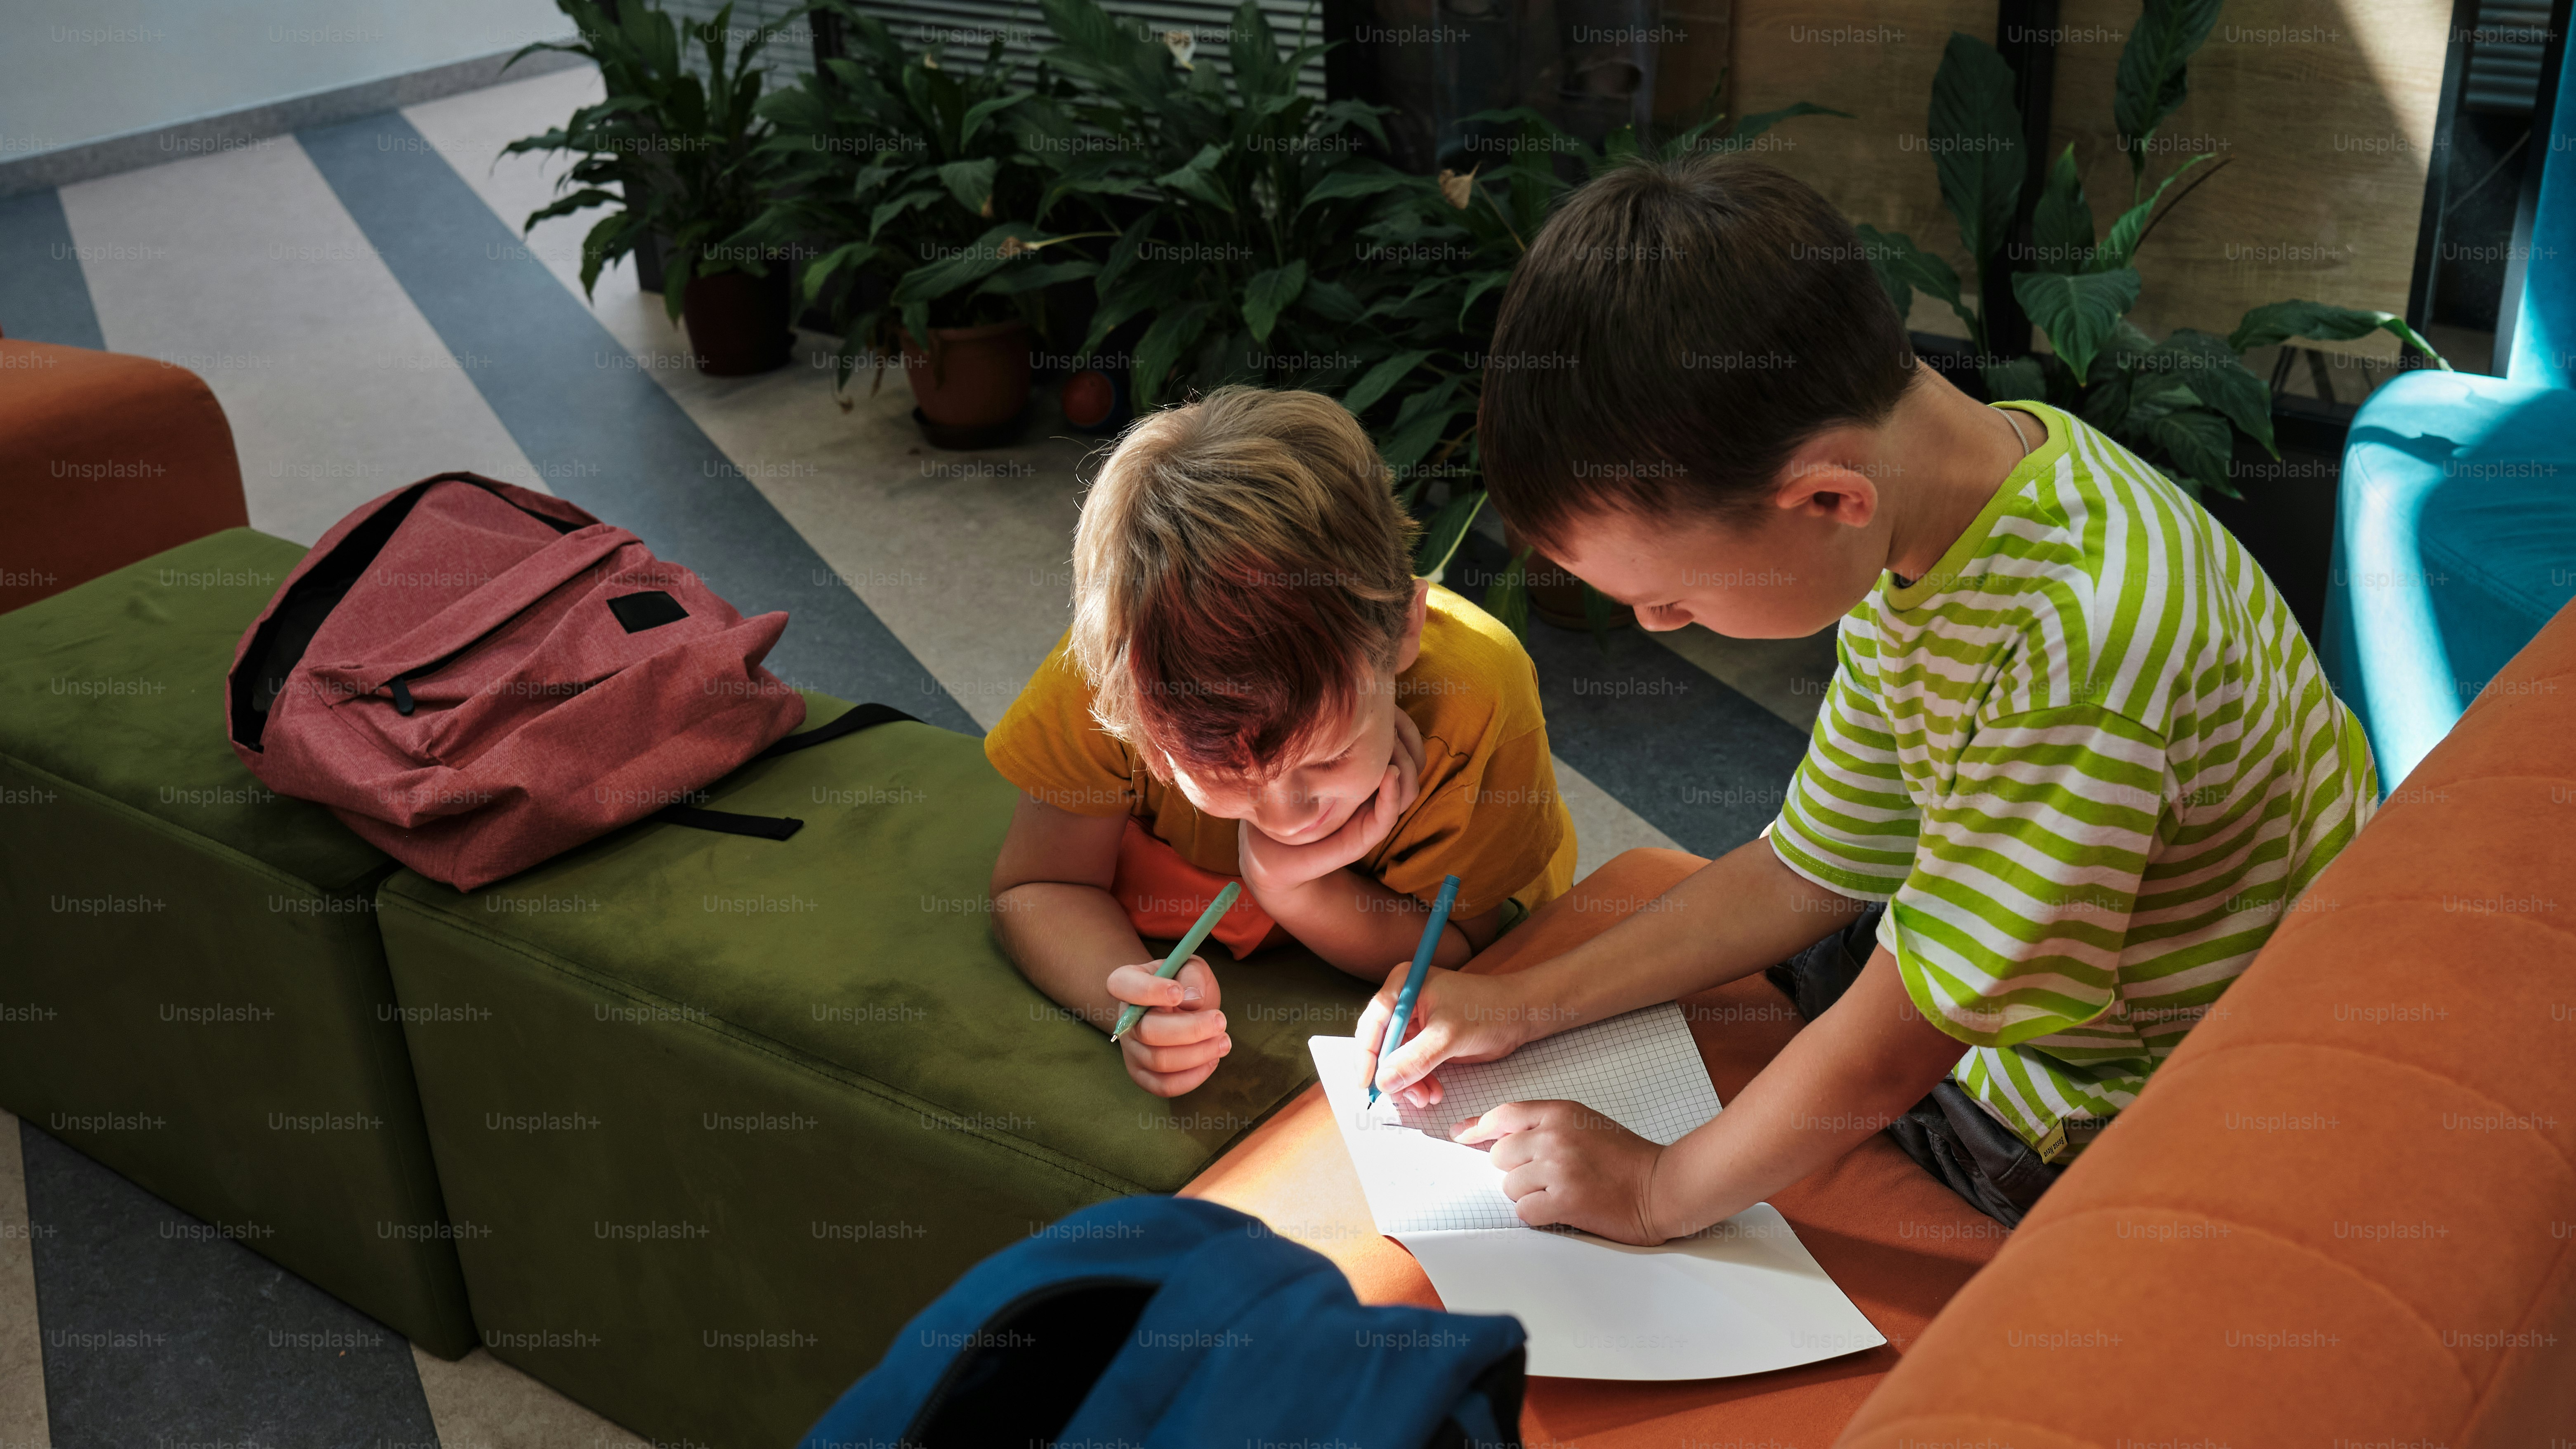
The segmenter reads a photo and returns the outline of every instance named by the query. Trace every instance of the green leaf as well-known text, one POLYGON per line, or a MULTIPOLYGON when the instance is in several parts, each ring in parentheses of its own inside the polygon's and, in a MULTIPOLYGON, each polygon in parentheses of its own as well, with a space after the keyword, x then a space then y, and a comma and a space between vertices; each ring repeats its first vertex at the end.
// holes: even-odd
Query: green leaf
POLYGON ((2227 419, 2214 412, 2193 408, 2170 412, 2149 425, 2149 436, 2169 455, 2178 471, 2199 485, 2232 497, 2238 496, 2228 479, 2233 435, 2227 419))
POLYGON ((1242 313, 1246 326, 1256 341, 1266 344, 1280 314, 1296 300, 1307 280, 1307 263, 1301 257, 1282 268, 1271 269, 1255 275, 1245 285, 1242 313))
POLYGON ((895 282, 890 299, 899 305, 924 304, 947 296, 968 283, 982 280, 1003 266, 1007 259, 1001 252, 1006 239, 1029 243, 1046 240, 1038 229, 1026 222, 1008 222, 995 226, 949 256, 914 267, 895 282))
POLYGON ((1952 33, 1935 77, 1926 129, 1944 203, 1956 221, 1973 263, 1982 274, 2008 237, 2023 182, 2023 121, 2013 100, 2014 82, 2010 68, 1993 47, 1964 33, 1952 33))
POLYGON ((1131 389, 1139 413, 1151 408, 1162 399, 1163 384, 1173 367, 1203 332, 1214 307, 1206 301, 1192 301, 1160 311, 1137 343, 1131 389))
POLYGON ((1598 650, 1606 656, 1609 652, 1609 630, 1616 625, 1618 606, 1588 583, 1583 583, 1582 589, 1585 623, 1598 650))
POLYGON ((1467 316, 1474 303, 1487 291, 1506 285, 1510 277, 1509 271, 1493 271, 1474 278, 1465 290, 1458 311, 1456 324, 1462 331, 1468 327, 1467 316))
POLYGON ((2019 357, 2004 362, 1984 364, 1980 369, 1989 402, 2025 400, 2047 401, 2045 373, 2035 357, 2019 357))
POLYGON ((1154 179, 1158 185, 1207 202, 1231 215, 1236 210, 1232 199, 1226 195, 1214 171, 1222 159, 1224 150, 1214 142, 1202 146, 1188 163, 1154 179))
POLYGON ((872 211, 868 234, 871 239, 875 238, 887 224, 906 212, 939 200, 941 193, 935 190, 916 190, 907 192, 878 205, 872 211))
POLYGON ((2141 276, 2132 268, 2072 275, 2048 272, 2026 272, 2013 275, 2014 291, 2028 317, 2045 332, 2055 352, 2066 363, 2078 384, 2084 383, 2090 362, 2128 309, 2137 303, 2141 286, 2141 276))
POLYGON ((1343 164, 1307 190, 1298 208, 1300 212, 1321 202, 1382 193, 1414 183, 1417 179, 1391 169, 1343 164))
POLYGON ((1389 431, 1380 442, 1381 458, 1392 468, 1400 470, 1414 467, 1442 442, 1451 424, 1461 412, 1472 412, 1470 405, 1454 404, 1445 408, 1432 409, 1389 431))
POLYGON ((1359 321, 1366 309, 1357 296, 1342 282, 1310 276, 1303 293, 1308 309, 1324 321, 1338 325, 1348 325, 1359 321))
POLYGON ((1485 500, 1486 494, 1479 489, 1457 493, 1449 499, 1427 524, 1416 549, 1414 563, 1414 575, 1439 581, 1485 500))
POLYGON ((981 215, 992 197, 997 163, 993 158, 986 157, 946 163, 937 168, 939 177, 953 198, 969 212, 981 215))
POLYGON ((1528 631, 1529 597, 1527 585, 1527 563, 1535 552, 1535 547, 1526 547, 1515 556, 1484 596, 1483 608, 1526 645, 1528 631))
POLYGON ((2095 224, 2075 160, 2073 145, 2069 145, 2052 167, 2033 212, 2033 241, 2037 254, 2030 262, 2039 270, 2069 273, 2090 270, 2095 238, 2095 224))
POLYGON ((1087 279, 1098 274, 1098 264, 1087 260, 1075 259, 1052 263, 1020 263, 1007 268, 986 280, 972 295, 1010 296, 1044 288, 1059 282, 1087 279))
POLYGON ((1005 112, 1031 98, 1028 92, 1015 92, 979 101, 966 111, 961 124, 959 144, 961 149, 971 146, 984 125, 991 117, 1005 112))
POLYGON ((1245 0, 1233 15, 1229 29, 1229 58, 1238 90, 1248 96, 1294 95, 1295 81, 1293 70, 1284 64, 1268 19, 1255 0, 1245 0))
POLYGON ((1385 395, 1400 380, 1432 355, 1429 350, 1416 350, 1396 354, 1377 364, 1359 378, 1345 394, 1342 400, 1346 409, 1355 415, 1360 414, 1385 395))
POLYGON ((2134 175, 2142 174, 2146 161, 2144 143, 2187 96, 2187 62, 2206 40, 2224 0, 2146 0, 2123 50, 2116 70, 2113 115, 2120 142, 2134 175))
POLYGON ((2211 153, 2201 153, 2194 156, 2161 180, 2147 199, 2131 207, 2118 218, 2087 266, 2086 270, 2104 270, 2129 265, 2151 221, 2155 209, 2173 183, 2200 163, 2213 159, 2211 153))
POLYGON ((1902 318, 1910 311, 1914 291, 1918 290, 1945 302, 1968 326, 1972 337, 1981 337, 1982 329, 1975 314, 1964 305, 1959 277, 1945 260, 1919 249, 1906 233, 1882 232, 1864 223, 1855 225, 1855 231, 1872 266, 1902 318))
POLYGON ((2301 299, 2258 306, 2245 314, 2227 344, 2238 353, 2296 338, 2319 340, 2352 340, 2375 330, 2386 330, 2426 354, 2440 369, 2451 370, 2447 360, 2394 313, 2338 307, 2301 299))
POLYGON ((2199 402, 2218 412, 2277 458, 2271 423, 2271 394, 2267 382, 2246 368, 2225 341, 2209 333, 2180 328, 2149 355, 2149 365, 2182 381, 2199 402))
POLYGON ((1147 211, 1125 230, 1110 246, 1097 285, 1104 296, 1112 291, 1127 271, 1136 265, 1144 245, 1151 237, 1154 226, 1163 213, 1159 207, 1147 211))
POLYGON ((1716 149, 1741 149, 1744 145, 1766 133, 1781 121, 1801 116, 1818 115, 1853 118, 1850 113, 1804 102, 1798 102, 1781 109, 1748 115, 1739 119, 1729 132, 1724 145, 1716 149))

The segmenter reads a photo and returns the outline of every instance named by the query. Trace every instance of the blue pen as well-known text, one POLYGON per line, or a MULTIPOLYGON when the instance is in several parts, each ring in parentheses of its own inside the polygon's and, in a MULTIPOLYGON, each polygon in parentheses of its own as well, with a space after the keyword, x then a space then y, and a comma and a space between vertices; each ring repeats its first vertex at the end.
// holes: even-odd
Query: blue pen
POLYGON ((1437 896, 1404 985, 1400 990, 1372 1072, 1368 1106, 1375 1107, 1380 1095, 1376 1082, 1377 1066, 1401 1044, 1419 993, 1456 899, 1461 882, 1455 874, 1446 876, 1437 896))

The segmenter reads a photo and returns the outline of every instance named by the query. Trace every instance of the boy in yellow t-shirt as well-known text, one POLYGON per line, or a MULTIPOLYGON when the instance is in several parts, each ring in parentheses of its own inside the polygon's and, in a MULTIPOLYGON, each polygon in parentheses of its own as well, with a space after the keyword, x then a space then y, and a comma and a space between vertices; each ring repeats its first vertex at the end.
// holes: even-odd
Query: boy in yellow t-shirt
POLYGON ((1127 1003, 1153 1008, 1120 1042, 1131 1077, 1160 1096, 1195 1089, 1230 1049, 1216 979, 1199 957, 1165 981, 1142 937, 1178 937, 1230 879, 1246 890, 1213 935, 1237 956, 1292 938, 1342 969, 1372 981, 1408 966, 1429 902, 1448 873, 1463 882, 1434 961, 1454 967, 1572 882, 1576 836, 1556 788, 1533 667, 1512 635, 1461 597, 1411 576, 1412 522, 1393 501, 1386 468, 1350 414, 1320 394, 1229 388, 1140 420, 1119 443, 1086 500, 1074 547, 1075 623, 986 741, 987 758, 1023 792, 991 879, 998 938, 1029 980, 1106 1032, 1127 1003))

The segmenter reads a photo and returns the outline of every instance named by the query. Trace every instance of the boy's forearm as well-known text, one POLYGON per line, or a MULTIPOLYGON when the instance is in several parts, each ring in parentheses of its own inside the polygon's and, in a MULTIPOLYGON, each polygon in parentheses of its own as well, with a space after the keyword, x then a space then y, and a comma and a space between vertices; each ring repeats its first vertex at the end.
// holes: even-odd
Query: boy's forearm
POLYGON ((1009 888, 993 898, 995 934, 1004 951, 1032 984, 1106 1033, 1124 1007, 1108 990, 1107 977, 1119 967, 1153 959, 1116 899, 1097 887, 1055 882, 1028 882, 1009 888))
POLYGON ((1845 926, 1866 903, 1814 884, 1782 864, 1767 840, 1758 838, 1718 858, 1656 898, 1634 901, 1585 901, 1589 908, 1625 918, 1581 944, 1520 974, 1525 989, 1557 1031, 1703 991, 1765 969, 1845 926))
MULTIPOLYGON (((1338 968, 1370 982, 1382 982, 1393 965, 1413 957, 1427 918, 1428 904, 1394 891, 1353 869, 1343 868, 1285 891, 1255 891, 1257 903, 1302 944, 1338 968)), ((1455 968, 1473 954, 1472 923, 1453 917, 1432 960, 1434 965, 1455 968)))
POLYGON ((1911 1108, 1953 1069, 1967 1048, 1926 1019, 1909 1001, 1892 955, 1881 946, 1841 1001, 1798 1034, 1719 1116, 1662 1151, 1648 1193, 1647 1211, 1653 1230, 1668 1237, 1685 1236, 1740 1212, 1838 1159, 1911 1108))

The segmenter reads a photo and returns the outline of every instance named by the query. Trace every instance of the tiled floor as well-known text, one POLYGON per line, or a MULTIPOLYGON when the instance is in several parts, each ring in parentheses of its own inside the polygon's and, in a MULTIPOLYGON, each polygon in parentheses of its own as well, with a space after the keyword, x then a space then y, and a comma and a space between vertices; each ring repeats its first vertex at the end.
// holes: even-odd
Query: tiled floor
MULTIPOLYGON (((576 277, 582 217, 551 223, 521 241, 518 223, 553 191, 546 163, 496 154, 597 93, 595 73, 569 70, 205 157, 0 201, 0 326, 10 334, 166 357, 206 376, 234 427, 255 527, 308 543, 357 502, 437 470, 470 469, 572 497, 702 571, 738 606, 790 609, 795 620, 771 664, 798 682, 976 731, 995 721, 1063 629, 1078 466, 1097 441, 1041 426, 1024 445, 969 458, 922 445, 900 383, 837 401, 820 351, 763 378, 710 379, 686 367, 684 338, 621 266, 585 302, 576 277)), ((643 1442, 479 1352, 456 1364, 435 1359, 23 1123, 0 1114, 0 1449, 90 1449, 212 1439, 288 1449, 327 1445, 612 1449, 643 1442), (314 1349, 247 1356, 259 1334, 314 1349)), ((1531 639, 1586 869, 1639 844, 1718 852, 1752 837, 1771 816, 1832 666, 1830 638, 1749 645, 1707 635, 1590 637, 1540 626, 1531 639)), ((1470 538, 1468 570, 1499 565, 1499 541, 1470 538)))

